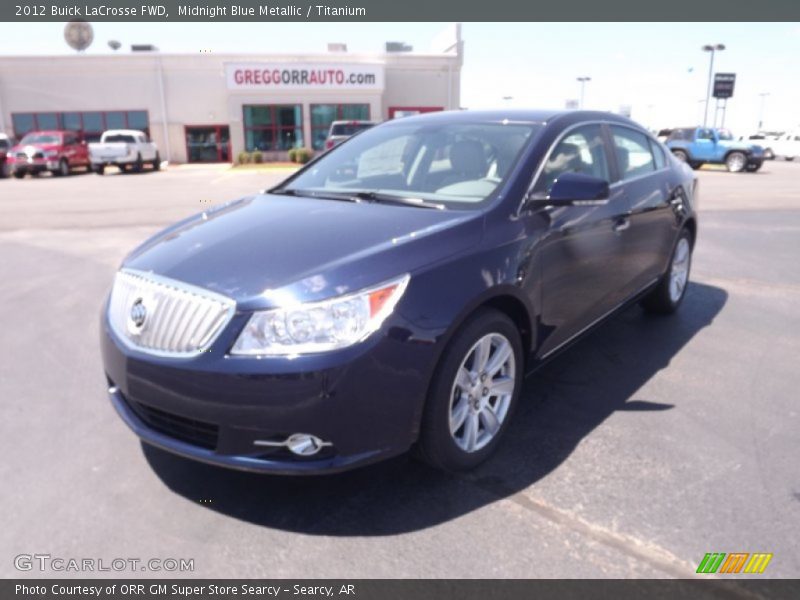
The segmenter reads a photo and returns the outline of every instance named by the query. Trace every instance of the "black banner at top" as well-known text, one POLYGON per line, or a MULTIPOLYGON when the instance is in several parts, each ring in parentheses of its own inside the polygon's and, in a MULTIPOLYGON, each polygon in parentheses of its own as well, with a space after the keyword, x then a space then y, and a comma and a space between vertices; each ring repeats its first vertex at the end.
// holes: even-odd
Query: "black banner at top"
POLYGON ((763 0, 759 2, 733 2, 729 0, 672 0, 665 2, 634 0, 573 0, 569 2, 553 2, 549 0, 366 0, 240 0, 233 2, 229 0, 156 0, 152 2, 145 0, 3 0, 0 4, 0 21, 66 21, 75 19, 88 21, 219 22, 299 22, 306 21, 327 22, 382 22, 389 21, 424 22, 477 21, 481 22, 528 21, 665 21, 669 22, 726 21, 800 21, 800 2, 796 0, 763 0))

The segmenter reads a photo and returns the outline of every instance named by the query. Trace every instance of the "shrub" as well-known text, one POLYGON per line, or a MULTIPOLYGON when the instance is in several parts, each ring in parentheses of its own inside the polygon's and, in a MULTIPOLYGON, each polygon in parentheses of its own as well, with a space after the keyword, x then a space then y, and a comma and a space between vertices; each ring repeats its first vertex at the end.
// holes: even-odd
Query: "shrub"
POLYGON ((242 151, 238 153, 237 158, 237 162, 240 164, 246 164, 250 162, 250 155, 247 151, 242 151))
POLYGON ((303 164, 307 163, 312 159, 313 155, 313 151, 309 148, 297 148, 295 156, 296 156, 296 160, 299 164, 303 164))
POLYGON ((263 155, 261 151, 255 151, 251 153, 251 162, 258 164, 259 163, 263 163, 263 155))
POLYGON ((290 162, 297 162, 297 153, 298 149, 293 147, 289 149, 288 154, 288 158, 290 162))

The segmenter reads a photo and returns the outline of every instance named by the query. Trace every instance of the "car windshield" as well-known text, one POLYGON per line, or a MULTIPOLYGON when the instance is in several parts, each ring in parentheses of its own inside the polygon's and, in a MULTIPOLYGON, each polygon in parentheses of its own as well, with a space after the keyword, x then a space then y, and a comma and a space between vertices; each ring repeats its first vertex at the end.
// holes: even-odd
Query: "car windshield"
POLYGON ((718 129, 718 135, 720 140, 727 140, 729 141, 734 139, 733 134, 728 130, 724 129, 720 129, 719 131, 718 129))
POLYGON ((431 124, 393 123, 371 129, 324 155, 287 184, 273 191, 298 193, 313 192, 317 197, 328 193, 334 196, 368 194, 422 202, 433 202, 449 208, 470 208, 489 199, 508 176, 525 146, 541 128, 541 124, 504 122, 431 124))
POLYGON ((128 143, 132 144, 135 143, 135 139, 133 135, 116 134, 114 135, 110 135, 105 138, 105 143, 128 143))
POLYGON ((60 140, 59 136, 50 134, 37 134, 29 134, 23 137, 19 145, 44 144, 59 144, 60 140))
POLYGON ((351 136, 359 132, 373 127, 373 124, 369 123, 345 123, 341 124, 335 124, 332 126, 331 135, 338 136, 351 136))

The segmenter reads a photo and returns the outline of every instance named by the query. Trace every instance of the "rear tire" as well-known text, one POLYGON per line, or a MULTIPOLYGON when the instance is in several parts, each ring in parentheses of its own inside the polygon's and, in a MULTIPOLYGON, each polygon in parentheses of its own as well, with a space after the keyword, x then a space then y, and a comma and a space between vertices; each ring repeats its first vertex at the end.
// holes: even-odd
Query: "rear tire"
POLYGON ((14 178, 20 179, 24 178, 25 174, 25 172, 23 171, 14 171, 13 174, 14 178))
POLYGON ((2 165, 0 165, 0 177, 5 178, 9 177, 11 172, 11 170, 9 165, 4 159, 2 165))
POLYGON ((688 163, 693 170, 697 170, 702 167, 704 163, 696 161, 692 161, 688 163))
POLYGON ((521 392, 524 366, 521 336, 514 322, 502 312, 486 308, 478 311, 464 323, 454 336, 440 359, 429 391, 423 416, 418 449, 422 459, 434 467, 449 471, 462 471, 472 469, 487 459, 496 448, 507 428, 521 392))
POLYGON ((691 266, 692 250, 691 234, 687 229, 683 229, 680 234, 673 250, 668 270, 653 290, 639 302, 647 312, 658 314, 671 314, 675 312, 682 302, 688 285, 691 266))
POLYGON ((729 172, 738 173, 746 169, 747 162, 747 158, 744 153, 736 151, 732 152, 726 157, 725 162, 727 168, 729 172))
POLYGON ((101 176, 104 175, 105 166, 103 165, 96 165, 93 170, 96 174, 101 176))
POLYGON ((785 159, 787 161, 793 161, 795 158, 795 156, 786 156, 785 159))
POLYGON ((689 161, 689 157, 687 153, 683 150, 673 150, 672 152, 675 157, 681 162, 687 162, 689 161))

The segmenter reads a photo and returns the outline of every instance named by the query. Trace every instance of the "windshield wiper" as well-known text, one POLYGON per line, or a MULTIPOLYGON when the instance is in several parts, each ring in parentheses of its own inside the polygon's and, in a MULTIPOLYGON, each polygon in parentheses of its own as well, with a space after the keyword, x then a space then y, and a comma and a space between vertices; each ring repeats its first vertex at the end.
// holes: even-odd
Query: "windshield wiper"
POLYGON ((441 210, 446 210, 445 204, 428 201, 421 198, 407 197, 373 191, 359 191, 357 192, 351 192, 353 196, 361 200, 367 200, 379 203, 384 203, 423 208, 441 210))
POLYGON ((269 191, 270 194, 294 196, 302 196, 315 198, 345 201, 359 203, 363 201, 363 199, 350 193, 343 193, 323 191, 314 190, 281 188, 269 191))

